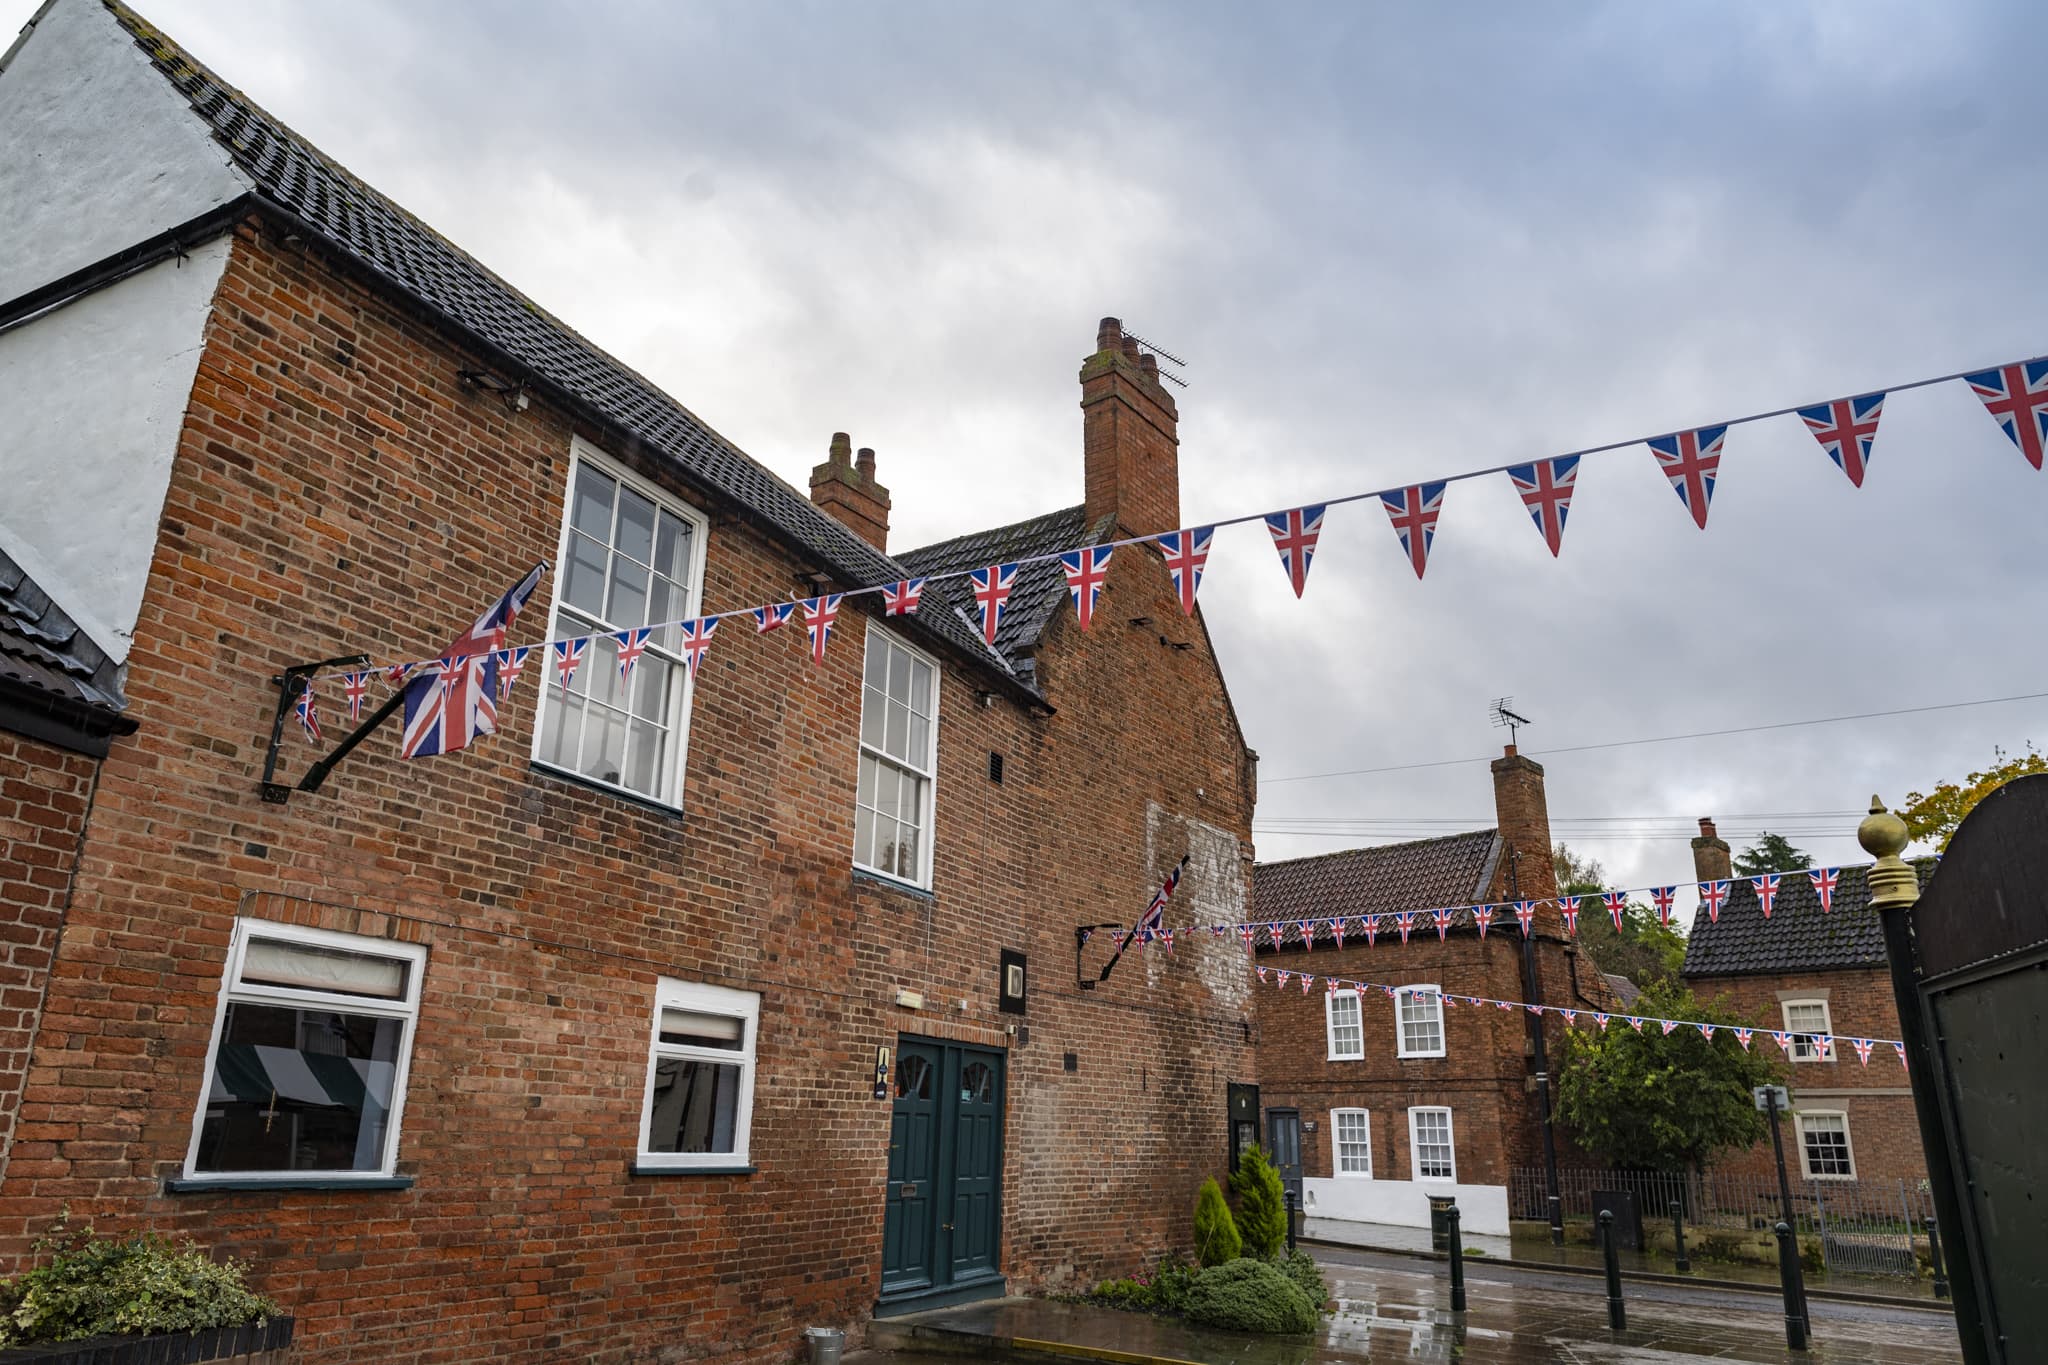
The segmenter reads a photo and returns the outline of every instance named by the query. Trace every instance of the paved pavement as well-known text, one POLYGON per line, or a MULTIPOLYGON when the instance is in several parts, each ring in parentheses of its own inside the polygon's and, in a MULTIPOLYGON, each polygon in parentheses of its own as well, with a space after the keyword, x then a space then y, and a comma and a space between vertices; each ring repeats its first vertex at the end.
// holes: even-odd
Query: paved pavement
MULTIPOLYGON (((1620 1333, 1607 1329, 1604 1287, 1577 1275, 1472 1264, 1468 1274, 1469 1310, 1460 1322, 1449 1310, 1444 1267, 1372 1252, 1317 1249, 1339 1308, 1316 1338, 1261 1338, 1203 1331, 1146 1315, 1036 1300, 1003 1300, 899 1320, 933 1333, 926 1341, 897 1340, 905 1347, 942 1349, 954 1355, 977 1339, 989 1349, 982 1358, 1044 1364, 1054 1344, 1082 1348, 1068 1358, 1196 1362, 1204 1365, 1349 1365, 1369 1361, 1457 1361, 1477 1365, 1677 1365, 1702 1359, 1793 1364, 1935 1365, 1960 1360, 1952 1317, 1935 1311, 1839 1302, 1812 1302, 1813 1349, 1801 1354, 1787 1350, 1779 1301, 1760 1294, 1632 1282, 1625 1287, 1629 1327, 1620 1333)), ((852 1358, 903 1365, 940 1357, 874 1353, 852 1358)))

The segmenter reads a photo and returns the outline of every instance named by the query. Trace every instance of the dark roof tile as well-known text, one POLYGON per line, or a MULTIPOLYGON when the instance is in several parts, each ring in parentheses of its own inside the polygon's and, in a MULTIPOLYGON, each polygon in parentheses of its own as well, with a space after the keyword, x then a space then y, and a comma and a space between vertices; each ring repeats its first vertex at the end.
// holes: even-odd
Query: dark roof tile
POLYGON ((1254 918, 1265 921, 1357 915, 1465 906, 1485 897, 1498 859, 1497 831, 1483 830, 1414 842, 1361 848, 1291 860, 1258 864, 1254 870, 1254 918))
MULTIPOLYGON (((1803 872, 1783 874, 1770 917, 1766 918, 1749 879, 1737 876, 1717 922, 1697 913, 1689 934, 1682 974, 1688 978, 1814 970, 1881 968, 1888 964, 1880 919, 1870 903, 1866 867, 1842 867, 1828 913, 1823 913, 1809 877, 1803 872)), ((1921 884, 1932 874, 1932 859, 1917 864, 1921 884)))
POLYGON ((0 549, 0 683, 116 717, 127 708, 120 670, 6 552, 0 549))
MULTIPOLYGON (((1092 528, 1086 523, 1084 506, 1075 506, 1006 526, 989 529, 898 554, 897 558, 913 574, 960 573, 1097 543, 1108 537, 1114 520, 1105 516, 1092 528)), ((1021 657, 1030 653, 1069 594, 1064 571, 1055 559, 1021 566, 996 639, 996 646, 1014 667, 1024 667, 1021 657)), ((966 577, 931 584, 925 595, 927 608, 963 613, 978 628, 978 610, 966 577)))

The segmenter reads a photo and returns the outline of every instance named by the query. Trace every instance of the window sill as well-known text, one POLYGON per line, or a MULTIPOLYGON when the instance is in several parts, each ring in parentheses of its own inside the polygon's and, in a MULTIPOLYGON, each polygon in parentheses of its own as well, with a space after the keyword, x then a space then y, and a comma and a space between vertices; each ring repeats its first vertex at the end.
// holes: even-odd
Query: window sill
POLYGON ((1443 1050, 1434 1052, 1406 1052, 1397 1054, 1397 1060, 1420 1060, 1443 1059, 1448 1055, 1443 1050))
POLYGON ((1325 1060, 1332 1062, 1338 1062, 1361 1061, 1365 1060, 1364 1055, 1360 1054, 1331 1054, 1325 1060))
POLYGON ((853 880, 857 883, 866 883, 879 888, 899 893, 921 901, 936 902, 936 897, 933 891, 884 874, 857 867, 852 868, 853 880))
POLYGON ((686 1166, 652 1165, 636 1161, 629 1166, 629 1173, 635 1177, 649 1177, 731 1175, 750 1176, 758 1172, 758 1167, 750 1164, 715 1166, 686 1166))
POLYGON ((535 760, 529 760, 529 773, 558 781, 566 785, 601 794, 678 822, 682 822, 683 814, 681 808, 632 791, 605 783, 535 760))
POLYGON ((163 1181, 164 1194, 197 1194, 217 1192, 376 1191, 394 1191, 412 1188, 415 1182, 412 1176, 354 1178, 335 1176, 298 1176, 271 1178, 249 1177, 210 1177, 168 1178, 163 1181))

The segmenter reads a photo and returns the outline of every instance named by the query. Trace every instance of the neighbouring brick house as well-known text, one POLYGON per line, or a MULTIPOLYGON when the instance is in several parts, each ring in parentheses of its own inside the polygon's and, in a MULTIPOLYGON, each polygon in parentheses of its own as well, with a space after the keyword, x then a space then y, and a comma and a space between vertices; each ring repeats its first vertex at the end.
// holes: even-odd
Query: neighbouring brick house
POLYGON ((1544 1028, 1547 1058, 1554 1066, 1560 1019, 1443 1000, 1456 995, 1604 1010, 1614 999, 1606 979, 1565 934, 1558 908, 1542 767, 1510 748, 1492 766, 1498 827, 1445 837, 1258 865, 1254 875, 1254 918, 1260 922, 1382 915, 1377 943, 1369 945, 1354 926, 1341 949, 1325 936, 1314 948, 1261 946, 1261 963, 1392 988, 1363 992, 1264 988, 1259 992, 1258 1095, 1266 1144, 1300 1181, 1309 1218, 1410 1226, 1428 1223, 1428 1195, 1456 1195, 1468 1231, 1506 1235, 1511 1168, 1541 1164, 1542 1122, 1536 1084, 1535 1029, 1544 1028), (1421 919, 1404 946, 1390 917, 1399 912, 1519 900, 1538 900, 1533 948, 1534 991, 1525 970, 1523 939, 1513 914, 1504 912, 1484 938, 1465 915, 1443 937, 1421 919))
MULTIPOLYGON (((1791 1115, 1784 1122, 1787 1162, 1792 1175, 1822 1181, 1924 1180, 1927 1171, 1908 1079, 1888 1041, 1862 1065, 1849 1039, 1898 1039, 1901 1034, 1880 919, 1870 903, 1865 867, 1843 867, 1826 914, 1805 872, 1784 874, 1767 918, 1748 879, 1733 875, 1730 850, 1710 819, 1701 819, 1701 834, 1693 842, 1696 877, 1701 881, 1734 878, 1717 921, 1701 912, 1691 927, 1683 968, 1684 983, 1701 999, 1719 998, 1743 1015, 1781 1032, 1833 1034, 1833 1047, 1795 1036, 1790 1054, 1791 1115)), ((1775 1158, 1768 1138, 1746 1152, 1725 1154, 1714 1161, 1718 1169, 1774 1176, 1775 1158)), ((1922 884, 1932 872, 1932 860, 1920 864, 1922 884)))
MULTIPOLYGON (((601 647, 568 689, 549 676, 512 694, 494 736, 459 754, 408 764, 386 725, 314 791, 269 803, 258 792, 283 667, 361 651, 379 662, 430 657, 532 563, 554 562, 514 641, 629 627, 1176 526, 1178 416, 1149 356, 1106 320, 1081 368, 1082 506, 892 558, 873 458, 836 437, 806 500, 683 408, 283 127, 122 5, 54 0, 0 63, 0 488, 0 541, 78 621, 77 685, 130 708, 99 767, 50 740, 0 736, 0 898, 45 944, 63 915, 53 965, 0 995, 26 1037, 0 1107, 20 1106, 0 1183, 0 1247, 19 1256, 62 1207, 108 1231, 154 1227, 241 1257, 296 1317, 305 1361, 787 1360, 806 1324, 861 1325, 871 1313, 1123 1272, 1186 1239, 1196 1186, 1225 1165, 1227 1086, 1253 1081, 1252 1004, 1240 946, 1222 938, 1129 958, 1096 990, 1075 985, 1075 926, 1133 918, 1169 867, 1191 858, 1169 925, 1245 919, 1255 773, 1200 616, 1182 616, 1156 553, 1118 549, 1092 631, 1079 631, 1057 571, 1027 569, 993 648, 964 616, 961 584, 932 584, 917 615, 883 620, 877 596, 848 597, 821 667, 794 626, 768 635, 729 619, 694 683, 659 638, 625 690, 601 647)), ((315 753, 292 734, 282 777, 295 782, 315 753)), ((1092 978, 1110 949, 1099 935, 1078 966, 1092 978)), ((327 744, 348 726, 330 685, 327 744)))

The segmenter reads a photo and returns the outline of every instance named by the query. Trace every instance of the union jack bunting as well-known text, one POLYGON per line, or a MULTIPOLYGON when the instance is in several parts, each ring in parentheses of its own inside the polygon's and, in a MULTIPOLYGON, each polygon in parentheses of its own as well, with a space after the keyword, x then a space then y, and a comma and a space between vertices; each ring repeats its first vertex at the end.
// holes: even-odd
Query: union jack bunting
MULTIPOLYGON (((360 720, 372 675, 370 671, 348 672, 341 677, 350 721, 360 720)), ((500 675, 502 680, 504 672, 501 664, 500 675)))
POLYGON ((1738 1026, 1733 1031, 1734 1036, 1745 1051, 1749 1051, 1753 1035, 1753 1029, 1738 1026))
POLYGON ((821 666, 832 633, 843 594, 831 594, 802 600, 799 604, 814 666, 821 666))
POLYGON ((1262 983, 1268 981, 1268 968, 1263 965, 1259 965, 1255 969, 1258 980, 1262 983))
POLYGON ((1765 918, 1770 919, 1782 874, 1771 873, 1749 878, 1750 882, 1754 890, 1765 918))
POLYGON ((629 682, 633 669, 647 649, 647 642, 652 633, 652 627, 643 627, 613 634, 612 638, 617 642, 618 664, 621 684, 629 682))
POLYGON ((1663 1036, 1668 1036, 1677 1029, 1679 1025, 1678 1021, 1670 1020, 1659 1020, 1663 1036))
POLYGON ((1623 891, 1609 891, 1602 894, 1603 902, 1618 933, 1622 931, 1627 902, 1627 893, 1623 891))
POLYGON ((384 670, 389 681, 395 684, 403 683, 418 665, 413 662, 391 664, 384 670))
POLYGON ((889 616, 902 616, 914 614, 920 606, 922 591, 927 580, 924 576, 900 581, 883 589, 885 614, 889 616))
POLYGON ((1339 987, 1339 982, 1337 978, 1326 978, 1326 995, 1330 996, 1334 996, 1339 987))
POLYGON ((1627 1021, 1632 1028, 1639 1033, 1641 1033, 1645 1020, 1641 1017, 1633 1016, 1628 1016, 1627 1021))
POLYGON ((1701 905, 1709 912, 1710 922, 1717 923, 1719 910, 1727 897, 1730 885, 1729 880, 1723 879, 1698 883, 1701 905))
POLYGON ((1301 993, 1305 996, 1309 994, 1315 979, 1313 975, 1308 973, 1302 973, 1299 978, 1299 986, 1301 993))
POLYGON ((1413 912, 1404 911, 1397 914, 1396 919, 1402 942, 1407 944, 1414 922, 1415 916, 1413 912))
POLYGON ((1885 395, 1876 393, 1798 409, 1798 414, 1814 434, 1825 453, 1847 476, 1853 485, 1860 488, 1870 458, 1885 395))
POLYGON ((1491 905, 1473 906, 1473 915, 1478 927, 1480 938, 1484 938, 1495 914, 1495 908, 1491 905))
POLYGON ((1377 914, 1367 916, 1362 920, 1369 946, 1376 946, 1376 937, 1380 927, 1380 918, 1377 914))
POLYGON ((586 638, 555 641, 551 646, 554 667, 558 675, 566 699, 575 675, 586 653, 590 641, 586 638))
POLYGON ((1157 938, 1164 944, 1169 955, 1173 952, 1175 931, 1170 928, 1163 928, 1157 931, 1157 938))
POLYGON ((1113 547, 1099 546, 1063 553, 1058 557, 1064 571, 1079 624, 1084 631, 1092 624, 1092 615, 1106 581, 1106 572, 1113 547))
POLYGON ((749 613, 756 622, 757 633, 766 633, 782 626, 789 620, 796 607, 795 602, 782 602, 752 608, 749 613))
POLYGON ((1533 931, 1533 921, 1535 912, 1534 901, 1517 901, 1514 906, 1514 912, 1525 937, 1529 937, 1533 931))
POLYGON ((1288 969, 1278 969, 1276 973, 1278 988, 1284 990, 1293 977, 1293 972, 1288 969))
POLYGON ((1579 914, 1580 896, 1559 897, 1559 907, 1569 936, 1576 937, 1579 914))
POLYGON ((538 586, 547 566, 542 562, 505 593, 458 635, 445 651, 437 674, 409 680, 403 695, 404 731, 401 756, 410 759, 458 752, 480 736, 496 733, 496 651, 504 647, 507 631, 538 586))
POLYGON ((1964 376, 1965 380, 2001 428, 2035 469, 2042 469, 2044 441, 2048 441, 2048 360, 2023 362, 1964 376))
POLYGON ((1903 1041, 1894 1041, 1892 1045, 1896 1055, 1903 1069, 1908 1069, 1907 1057, 1903 1041))
POLYGON ((1329 921, 1336 947, 1340 949, 1344 946, 1347 924, 1347 920, 1342 916, 1329 921))
POLYGON ((1596 1024, 1603 1032, 1607 1029, 1612 1016, 1604 1012, 1595 1012, 1592 1016, 1596 1024))
POLYGON ((1652 889, 1651 894, 1660 923, 1668 928, 1671 920, 1676 889, 1675 885, 1652 889))
POLYGON ((1267 515, 1264 519, 1297 598, 1301 598, 1325 515, 1325 505, 1318 504, 1267 515))
POLYGON ((1696 429, 1650 440, 1648 444, 1675 491, 1691 513, 1698 527, 1705 528, 1727 427, 1723 425, 1696 429))
POLYGON ((323 740, 314 693, 314 681, 310 676, 303 680, 295 708, 298 719, 309 743, 318 744, 323 740))
POLYGON ((496 664, 499 701, 503 701, 511 695, 524 668, 527 658, 535 647, 529 645, 500 650, 496 654, 496 664))
POLYGON ((1831 908, 1832 897, 1837 887, 1840 868, 1815 868, 1808 871, 1808 875, 1823 913, 1827 913, 1831 908))
POLYGON ((1830 1034, 1817 1034, 1811 1036, 1820 1057, 1824 1060, 1830 1061, 1834 1060, 1834 1036, 1830 1034))
POLYGON ((1282 925, 1275 923, 1267 926, 1273 946, 1276 951, 1282 947, 1284 940, 1284 929, 1282 925))
POLYGON ((1211 548, 1214 532, 1214 527, 1199 527, 1172 532, 1157 538, 1177 596, 1184 614, 1192 615, 1204 567, 1211 548))
POLYGON ((1312 951, 1315 937, 1315 922, 1310 920, 1296 921, 1297 930, 1306 950, 1312 951))
POLYGON ((692 679, 696 676, 719 623, 719 617, 705 617, 682 623, 679 629, 679 646, 684 656, 688 674, 692 679))
POLYGON ((1507 471, 1553 556, 1558 555, 1580 457, 1574 455, 1510 467, 1507 471))
POLYGON ((1150 933, 1163 928, 1163 918, 1166 905, 1175 891, 1182 874, 1188 863, 1188 858, 1184 856, 1169 873, 1134 926, 1134 932, 1150 933))
POLYGON ((1452 912, 1445 910, 1437 910, 1432 912, 1440 941, 1446 940, 1452 917, 1452 912))
POLYGON ((1513 1007, 1513 1002, 1502 1000, 1495 1000, 1491 1002, 1498 1008, 1504 1011, 1511 1011, 1513 1007))
POLYGON ((1250 925, 1239 926, 1239 934, 1248 954, 1254 953, 1256 948, 1256 932, 1250 925))
POLYGON ((1419 580, 1423 577, 1447 482, 1440 481, 1413 486, 1400 491, 1382 494, 1382 499, 1402 547, 1419 580))
POLYGON ((1705 1039, 1711 1042, 1716 1031, 1716 1026, 1710 1024, 1701 1023, 1696 1025, 1696 1027, 1705 1039))
POLYGON ((1781 1031, 1771 1031, 1770 1036, 1775 1043, 1789 1056, 1792 1050, 1792 1036, 1789 1032, 1781 1031))
POLYGON ((1527 1012, 1531 1014, 1540 1016, 1544 1011, 1545 1007, 1540 1005, 1530 1004, 1525 1004, 1524 1007, 1527 1012))
POLYGON ((985 642, 993 646, 1010 596, 1014 588, 1019 565, 1013 562, 974 570, 970 575, 974 598, 980 611, 985 642))
POLYGON ((1561 1009, 1560 1014, 1567 1026, 1573 1026, 1576 1022, 1578 1011, 1571 1009, 1561 1009))

